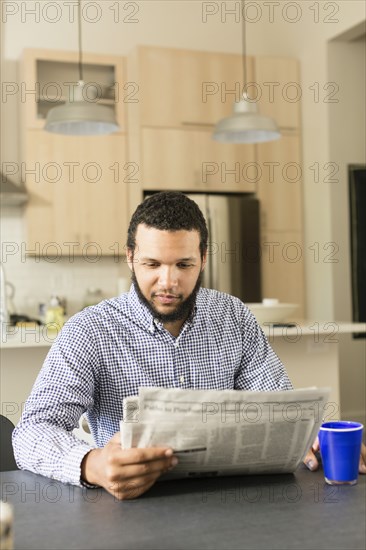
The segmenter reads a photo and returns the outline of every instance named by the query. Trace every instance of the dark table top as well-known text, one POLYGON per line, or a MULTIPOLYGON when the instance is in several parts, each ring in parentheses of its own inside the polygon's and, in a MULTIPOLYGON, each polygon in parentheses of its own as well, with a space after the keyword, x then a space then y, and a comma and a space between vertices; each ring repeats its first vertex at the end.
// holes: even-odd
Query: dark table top
POLYGON ((1 474, 1 497, 14 505, 15 549, 170 549, 254 549, 312 549, 364 549, 366 541, 365 532, 365 498, 366 476, 360 476, 357 485, 332 487, 325 484, 322 471, 310 472, 302 464, 294 475, 273 475, 196 479, 158 482, 148 493, 135 500, 119 502, 102 489, 90 490, 67 485, 24 471, 5 472, 1 474))

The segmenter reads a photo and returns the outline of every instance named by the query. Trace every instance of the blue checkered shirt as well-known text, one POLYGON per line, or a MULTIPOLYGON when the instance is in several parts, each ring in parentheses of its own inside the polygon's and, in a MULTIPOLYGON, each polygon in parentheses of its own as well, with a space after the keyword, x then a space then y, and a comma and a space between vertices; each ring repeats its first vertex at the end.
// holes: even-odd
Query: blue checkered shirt
POLYGON ((119 429, 119 423, 123 416, 123 399, 127 396, 137 395, 139 386, 171 387, 197 389, 286 390, 292 387, 285 370, 250 311, 239 299, 217 291, 201 288, 197 296, 194 312, 184 324, 178 337, 173 337, 140 301, 132 284, 130 292, 85 309, 72 317, 65 325, 49 352, 26 405, 21 419, 13 434, 14 453, 19 467, 65 482, 80 485, 80 467, 83 458, 93 447, 77 438, 72 432, 85 412, 97 448, 104 446, 119 429))

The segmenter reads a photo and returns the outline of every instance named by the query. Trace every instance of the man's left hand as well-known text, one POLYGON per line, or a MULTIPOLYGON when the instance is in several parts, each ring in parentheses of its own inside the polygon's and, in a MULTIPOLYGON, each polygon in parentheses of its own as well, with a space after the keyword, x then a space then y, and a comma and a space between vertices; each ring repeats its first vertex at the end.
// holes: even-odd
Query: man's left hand
MULTIPOLYGON (((317 437, 313 445, 307 454, 303 462, 310 470, 314 471, 318 469, 319 463, 315 454, 319 449, 319 441, 317 437)), ((361 451, 359 465, 359 473, 366 474, 366 446, 362 443, 361 447, 361 451)))

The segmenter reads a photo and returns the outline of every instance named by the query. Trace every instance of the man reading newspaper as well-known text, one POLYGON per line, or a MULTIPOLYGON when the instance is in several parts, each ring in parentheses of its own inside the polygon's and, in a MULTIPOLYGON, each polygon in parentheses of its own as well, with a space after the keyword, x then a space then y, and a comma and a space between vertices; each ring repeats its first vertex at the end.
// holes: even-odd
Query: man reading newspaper
MULTIPOLYGON (((71 484, 103 487, 119 499, 133 498, 147 491, 162 474, 174 468, 179 460, 171 447, 163 446, 124 449, 120 443, 119 423, 123 415, 123 399, 137 394, 140 387, 179 388, 184 389, 267 391, 291 390, 292 386, 285 370, 250 311, 240 300, 227 294, 201 287, 202 273, 206 264, 208 235, 205 220, 197 205, 182 193, 165 192, 154 195, 139 205, 132 217, 128 230, 127 257, 132 276, 132 284, 129 292, 86 309, 72 317, 65 325, 49 352, 26 405, 21 419, 13 434, 13 446, 19 467, 71 484), (85 412, 95 443, 94 447, 78 439, 72 432, 85 412)), ((311 449, 305 461, 312 470, 319 466, 311 449)), ((364 448, 359 470, 365 472, 366 453, 364 448)))

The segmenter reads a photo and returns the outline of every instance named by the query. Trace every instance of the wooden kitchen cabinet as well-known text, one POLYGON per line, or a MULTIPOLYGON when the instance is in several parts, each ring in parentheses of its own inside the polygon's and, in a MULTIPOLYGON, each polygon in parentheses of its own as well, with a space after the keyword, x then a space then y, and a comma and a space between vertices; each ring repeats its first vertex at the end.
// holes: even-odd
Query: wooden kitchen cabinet
MULTIPOLYGON (((23 96, 23 121, 26 128, 43 129, 48 111, 53 107, 64 104, 69 97, 79 79, 78 62, 78 52, 43 49, 25 49, 22 56, 23 96)), ((125 107, 124 97, 127 92, 123 89, 124 79, 123 59, 119 56, 92 54, 85 52, 83 56, 83 75, 86 86, 85 94, 87 100, 105 105, 113 109, 118 123, 123 126, 125 117, 124 111, 125 107), (92 99, 92 91, 96 92, 96 98, 92 99)))
POLYGON ((182 190, 186 188, 192 188, 198 183, 199 177, 195 159, 196 154, 195 149, 197 145, 196 132, 188 132, 177 129, 143 128, 141 132, 142 160, 143 172, 142 170, 143 185, 144 189, 167 189, 182 190))
POLYGON ((288 133, 282 132, 281 138, 276 141, 257 145, 257 159, 260 172, 257 189, 257 195, 260 201, 261 215, 261 231, 262 255, 261 259, 262 277, 262 297, 277 298, 282 302, 299 304, 299 309, 296 316, 301 317, 305 315, 304 269, 303 226, 303 216, 302 207, 303 203, 302 172, 300 145, 300 137, 295 133, 288 133))
POLYGON ((261 204, 261 223, 262 229, 272 231, 301 231, 303 226, 302 202, 302 174, 300 140, 298 135, 283 132, 279 140, 260 144, 257 145, 257 157, 259 173, 257 191, 257 195, 261 204))
POLYGON ((262 231, 261 238, 262 298, 276 298, 285 303, 295 303, 300 306, 295 316, 298 318, 304 318, 305 312, 305 291, 304 268, 304 259, 305 253, 302 232, 294 232, 262 231))
POLYGON ((302 92, 300 84, 299 66, 296 59, 259 56, 254 58, 254 67, 255 81, 259 91, 258 108, 260 113, 272 117, 281 129, 281 138, 276 141, 258 144, 256 149, 259 174, 257 186, 257 196, 260 202, 261 216, 261 246, 262 292, 263 297, 276 298, 283 302, 300 304, 296 316, 301 317, 305 315, 305 263, 303 241, 303 194, 301 148, 301 111, 300 107, 302 92))
MULTIPOLYGON (((131 62, 138 65, 134 69, 139 89, 140 125, 158 127, 193 127, 203 125, 214 125, 219 120, 231 114, 234 101, 238 101, 242 95, 243 80, 242 55, 234 54, 140 46, 131 58, 131 62)), ((253 80, 253 59, 248 56, 247 62, 248 79, 253 80)))
POLYGON ((302 94, 302 90, 300 82, 299 65, 298 60, 291 58, 284 58, 268 56, 256 56, 254 59, 254 77, 255 85, 253 88, 253 94, 256 90, 258 98, 258 108, 260 113, 273 118, 281 129, 298 129, 300 126, 300 119, 301 113, 300 106, 302 94))
POLYGON ((48 110, 65 102, 69 89, 78 79, 78 53, 52 50, 25 50, 22 63, 23 79, 27 90, 35 90, 35 94, 27 94, 22 107, 23 134, 22 139, 22 158, 25 182, 30 198, 26 208, 27 249, 29 253, 43 256, 62 255, 85 255, 89 257, 101 255, 113 255, 123 250, 130 215, 128 197, 128 175, 124 94, 126 93, 123 63, 123 57, 98 55, 85 53, 83 57, 84 80, 87 86, 97 90, 97 97, 92 100, 112 108, 122 131, 104 136, 67 136, 48 133, 43 130, 48 110))
POLYGON ((255 164, 255 147, 250 145, 232 145, 222 144, 212 140, 211 131, 149 128, 142 128, 143 173, 144 189, 160 190, 169 189, 192 191, 255 192, 256 186, 252 168, 255 164))
POLYGON ((34 173, 28 176, 26 182, 30 197, 26 210, 26 216, 28 231, 28 248, 35 251, 39 250, 41 255, 63 254, 86 255, 113 255, 117 249, 117 242, 122 248, 126 238, 127 224, 128 185, 125 179, 125 139, 124 135, 92 136, 70 136, 66 137, 37 130, 30 130, 27 134, 29 161, 38 167, 36 179, 34 173))
POLYGON ((206 191, 233 192, 251 193, 256 191, 256 185, 255 170, 253 170, 255 163, 255 146, 251 144, 231 144, 221 143, 212 139, 212 133, 210 129, 209 131, 202 131, 198 133, 198 145, 197 149, 198 167, 200 173, 202 189, 206 191))
MULTIPOLYGON (((128 103, 129 128, 131 133, 130 144, 130 158, 141 167, 141 190, 155 190, 174 189, 183 191, 254 192, 256 188, 250 164, 255 162, 255 145, 222 144, 212 139, 213 127, 219 120, 232 114, 234 102, 242 97, 242 55, 139 46, 129 57, 128 70, 128 81, 137 83, 139 101, 128 103)), ((253 77, 252 58, 248 58, 248 79, 253 77)), ((134 202, 138 202, 137 190, 134 190, 134 202)))

